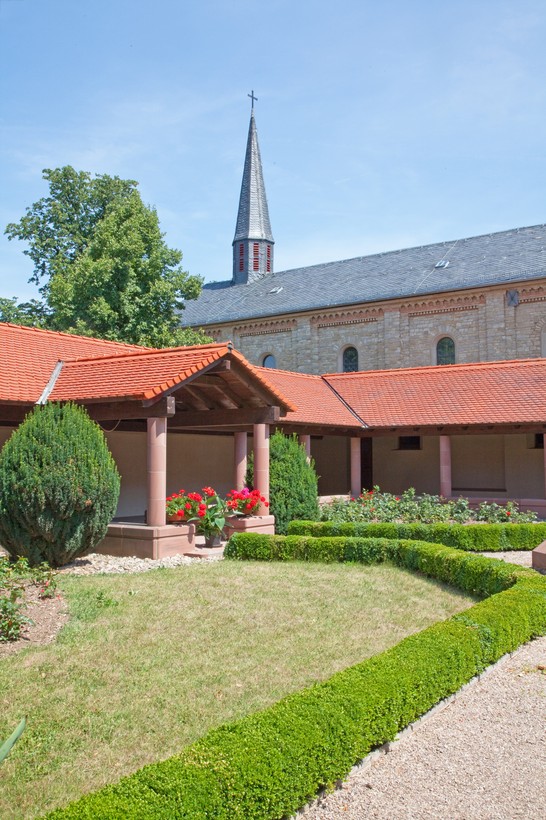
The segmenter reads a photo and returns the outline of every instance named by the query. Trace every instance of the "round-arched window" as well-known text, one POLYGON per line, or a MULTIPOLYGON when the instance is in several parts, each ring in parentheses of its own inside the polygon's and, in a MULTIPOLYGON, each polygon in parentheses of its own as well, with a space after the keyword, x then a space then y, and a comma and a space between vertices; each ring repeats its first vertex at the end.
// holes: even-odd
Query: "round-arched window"
POLYGON ((436 361, 437 365, 455 364, 455 341, 450 337, 445 336, 439 340, 436 346, 436 361))
POLYGON ((358 352, 355 347, 350 346, 346 348, 343 352, 342 359, 342 372, 354 372, 358 371, 358 352))
POLYGON ((262 366, 268 368, 276 368, 276 357, 272 354, 266 354, 263 358, 262 362, 262 366))

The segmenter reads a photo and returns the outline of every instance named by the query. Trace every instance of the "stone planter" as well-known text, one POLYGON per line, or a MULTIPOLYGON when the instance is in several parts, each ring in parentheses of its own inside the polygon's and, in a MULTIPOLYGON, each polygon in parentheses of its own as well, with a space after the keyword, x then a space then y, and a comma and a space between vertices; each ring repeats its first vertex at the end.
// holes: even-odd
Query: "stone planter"
POLYGON ((275 519, 273 515, 267 515, 265 516, 242 516, 227 517, 224 532, 228 540, 235 532, 250 532, 264 534, 275 534, 275 519))
POLYGON ((120 522, 109 524, 106 536, 94 551, 104 554, 157 559, 191 552, 194 548, 195 542, 195 525, 180 523, 174 524, 168 523, 163 526, 150 526, 146 525, 120 522))

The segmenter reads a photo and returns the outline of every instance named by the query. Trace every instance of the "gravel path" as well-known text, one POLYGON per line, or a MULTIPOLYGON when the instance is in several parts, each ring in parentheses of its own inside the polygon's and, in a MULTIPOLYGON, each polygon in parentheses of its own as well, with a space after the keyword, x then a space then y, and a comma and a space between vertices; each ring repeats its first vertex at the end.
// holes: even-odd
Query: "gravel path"
POLYGON ((389 753, 380 757, 370 765, 355 770, 341 788, 298 814, 306 820, 447 820, 512 820, 516 818, 546 818, 546 638, 539 638, 501 660, 491 671, 467 688, 442 711, 436 713, 394 744, 389 753))
POLYGON ((514 564, 531 568, 532 566, 532 551, 508 551, 506 552, 484 552, 479 554, 489 558, 496 558, 514 564))

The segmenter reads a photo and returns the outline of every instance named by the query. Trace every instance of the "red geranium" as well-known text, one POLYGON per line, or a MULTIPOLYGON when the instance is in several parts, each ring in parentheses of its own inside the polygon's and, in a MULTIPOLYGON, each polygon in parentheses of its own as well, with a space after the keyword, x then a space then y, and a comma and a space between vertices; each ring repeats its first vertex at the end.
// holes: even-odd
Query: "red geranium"
POLYGON ((251 515, 257 512, 261 504, 265 506, 269 506, 265 498, 258 489, 250 490, 248 487, 241 490, 231 490, 227 495, 227 503, 228 509, 236 515, 251 515))

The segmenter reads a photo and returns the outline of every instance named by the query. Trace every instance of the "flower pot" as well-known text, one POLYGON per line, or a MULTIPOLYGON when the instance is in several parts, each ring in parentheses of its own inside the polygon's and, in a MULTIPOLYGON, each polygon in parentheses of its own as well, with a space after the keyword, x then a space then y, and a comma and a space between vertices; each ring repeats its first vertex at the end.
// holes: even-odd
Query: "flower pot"
POLYGON ((217 533, 212 535, 205 535, 205 548, 211 548, 220 547, 222 544, 221 533, 217 533))
POLYGON ((174 524, 188 524, 187 520, 181 518, 176 515, 167 515, 166 517, 167 523, 174 524))

